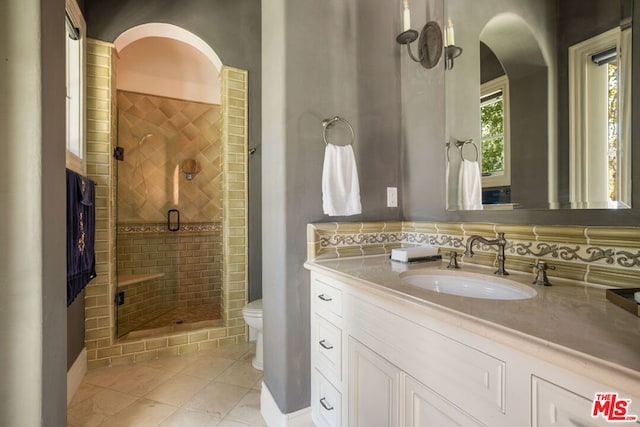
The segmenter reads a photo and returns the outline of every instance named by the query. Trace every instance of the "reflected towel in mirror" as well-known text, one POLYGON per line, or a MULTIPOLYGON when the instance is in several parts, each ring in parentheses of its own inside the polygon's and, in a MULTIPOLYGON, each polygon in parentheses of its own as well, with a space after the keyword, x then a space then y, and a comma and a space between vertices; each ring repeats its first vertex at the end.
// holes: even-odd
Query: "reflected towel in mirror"
POLYGON ((460 167, 458 191, 458 205, 460 209, 467 210, 482 210, 482 189, 480 168, 477 161, 462 160, 460 167))
POLYGON ((360 192, 358 176, 354 153, 351 145, 339 146, 327 143, 325 151, 322 180, 323 206, 323 210, 326 215, 333 216, 346 216, 360 214, 361 210, 360 192))

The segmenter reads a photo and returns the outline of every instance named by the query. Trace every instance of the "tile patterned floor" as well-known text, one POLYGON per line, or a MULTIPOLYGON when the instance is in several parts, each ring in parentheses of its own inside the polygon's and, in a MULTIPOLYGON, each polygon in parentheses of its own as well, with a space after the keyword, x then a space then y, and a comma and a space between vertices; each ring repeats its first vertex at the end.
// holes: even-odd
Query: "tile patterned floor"
POLYGON ((208 351, 138 363, 134 365, 102 368, 90 371, 86 376, 67 409, 67 426, 72 427, 92 427, 96 426, 115 427, 195 427, 206 426, 229 427, 266 426, 260 412, 260 388, 263 374, 250 365, 255 352, 255 344, 248 343, 227 346, 208 351))

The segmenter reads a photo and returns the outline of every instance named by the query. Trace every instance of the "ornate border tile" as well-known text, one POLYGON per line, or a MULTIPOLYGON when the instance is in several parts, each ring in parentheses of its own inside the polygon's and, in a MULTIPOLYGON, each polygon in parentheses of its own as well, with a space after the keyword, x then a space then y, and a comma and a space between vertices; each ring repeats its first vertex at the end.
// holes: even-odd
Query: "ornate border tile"
POLYGON ((179 230, 175 232, 168 230, 166 223, 128 224, 121 224, 117 226, 117 233, 172 233, 195 232, 207 232, 222 233, 222 224, 218 222, 213 222, 211 223, 203 223, 181 224, 179 230))
MULTIPOLYGON (((397 222, 387 231, 384 222, 346 223, 310 224, 308 232, 308 254, 310 259, 368 255, 389 253, 393 247, 430 244, 438 246, 441 252, 455 250, 460 254, 464 251, 468 237, 474 233, 489 237, 498 231, 505 232, 508 241, 506 249, 507 261, 514 270, 527 271, 535 260, 544 260, 558 268, 549 275, 616 286, 631 286, 640 275, 640 228, 627 228, 606 227, 592 228, 568 226, 548 226, 465 223, 397 222), (397 231, 400 223, 402 232, 397 231)), ((477 255, 465 261, 489 266, 495 263, 496 247, 480 244, 474 247, 477 255)))

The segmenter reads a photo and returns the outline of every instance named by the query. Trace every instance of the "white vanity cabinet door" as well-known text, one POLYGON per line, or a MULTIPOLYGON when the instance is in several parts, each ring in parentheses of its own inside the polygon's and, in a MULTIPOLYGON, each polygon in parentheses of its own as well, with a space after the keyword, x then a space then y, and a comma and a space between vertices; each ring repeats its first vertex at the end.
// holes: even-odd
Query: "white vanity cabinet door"
POLYGON ((348 413, 349 427, 390 427, 399 425, 399 388, 401 371, 396 367, 350 336, 348 343, 349 350, 348 365, 348 413))
POLYGON ((410 376, 404 376, 404 427, 476 427, 485 425, 475 419, 410 376))
MULTIPOLYGON (((538 377, 532 375, 532 389, 531 393, 532 405, 532 427, 556 427, 565 426, 588 427, 611 426, 612 424, 601 417, 595 418, 591 417, 593 401, 564 388, 538 377)), ((625 425, 637 425, 639 424, 623 423, 625 425)))

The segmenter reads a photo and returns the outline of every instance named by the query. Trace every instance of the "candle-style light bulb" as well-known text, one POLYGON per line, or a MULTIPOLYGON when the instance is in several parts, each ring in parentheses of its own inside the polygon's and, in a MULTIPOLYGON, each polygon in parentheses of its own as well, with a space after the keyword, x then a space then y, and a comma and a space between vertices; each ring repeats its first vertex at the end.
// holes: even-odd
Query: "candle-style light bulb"
POLYGON ((408 0, 404 0, 403 5, 404 6, 403 11, 403 32, 407 31, 411 28, 410 19, 410 12, 408 4, 408 0))
POLYGON ((452 21, 449 17, 447 24, 447 26, 445 34, 445 42, 446 46, 450 46, 455 45, 455 41, 454 30, 452 22, 452 21))

